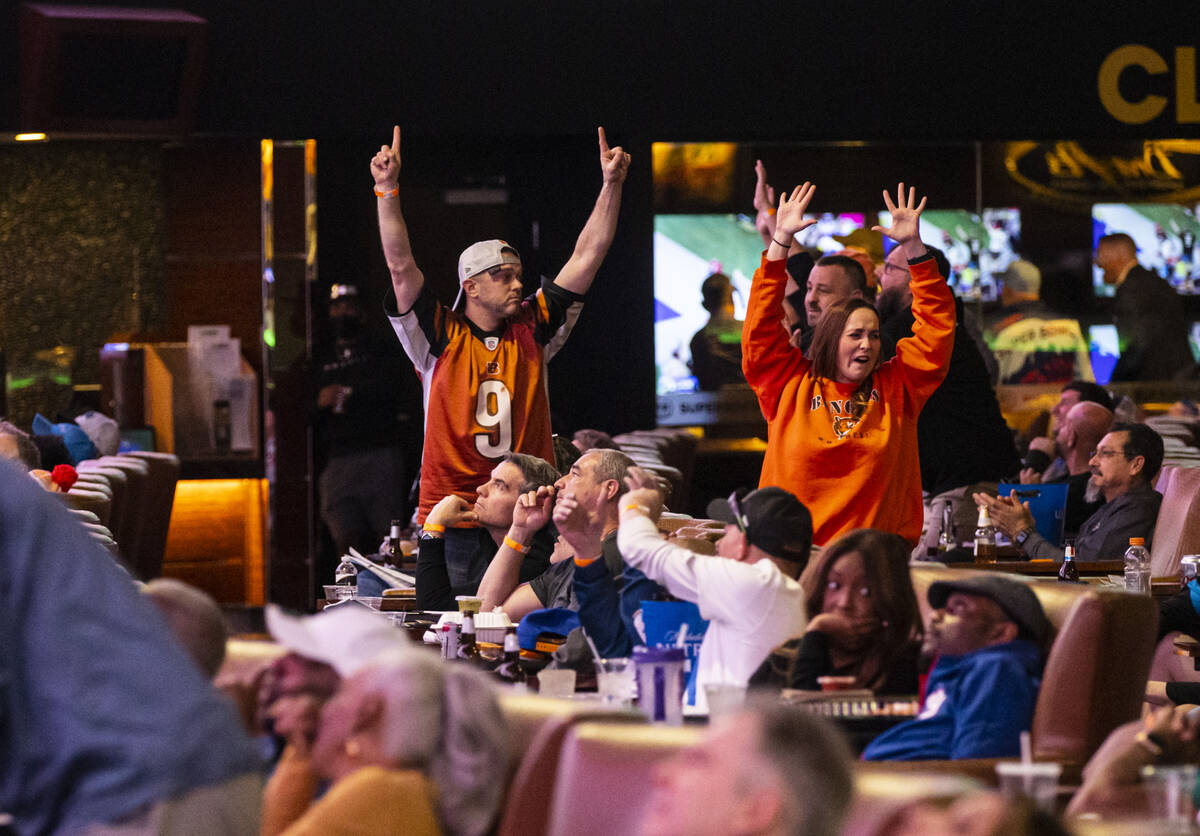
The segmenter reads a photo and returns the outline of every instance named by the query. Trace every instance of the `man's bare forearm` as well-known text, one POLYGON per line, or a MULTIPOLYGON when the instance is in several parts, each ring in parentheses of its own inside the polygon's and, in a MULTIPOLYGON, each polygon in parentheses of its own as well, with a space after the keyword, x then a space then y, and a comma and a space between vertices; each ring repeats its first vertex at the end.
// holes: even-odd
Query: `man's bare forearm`
POLYGON ((413 258, 409 236, 398 196, 390 198, 377 198, 377 203, 381 243, 395 293, 398 311, 405 312, 411 308, 422 288, 424 279, 413 258))

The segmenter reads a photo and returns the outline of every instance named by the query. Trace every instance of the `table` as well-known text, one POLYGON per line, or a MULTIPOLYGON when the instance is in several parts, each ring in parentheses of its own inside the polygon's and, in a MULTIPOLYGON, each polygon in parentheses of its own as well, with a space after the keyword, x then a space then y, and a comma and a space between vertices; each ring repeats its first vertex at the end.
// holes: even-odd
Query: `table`
POLYGON ((843 730, 856 753, 861 753, 875 737, 892 727, 915 717, 919 709, 918 699, 914 696, 877 696, 868 690, 821 692, 784 689, 780 695, 783 701, 801 708, 807 712, 829 718, 843 730))
MULTIPOLYGON (((1061 566, 1060 562, 1052 560, 1009 560, 1001 559, 994 562, 984 563, 946 563, 949 568, 962 568, 1013 573, 1034 576, 1057 576, 1061 566)), ((1124 569, 1124 560, 1075 561, 1080 576, 1105 576, 1109 574, 1122 574, 1124 569)))

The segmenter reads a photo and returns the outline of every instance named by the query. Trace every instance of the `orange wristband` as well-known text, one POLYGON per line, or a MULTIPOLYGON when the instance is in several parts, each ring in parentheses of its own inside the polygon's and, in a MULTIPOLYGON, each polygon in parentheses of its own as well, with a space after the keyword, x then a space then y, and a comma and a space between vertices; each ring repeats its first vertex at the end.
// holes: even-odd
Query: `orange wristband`
POLYGON ((521 554, 527 554, 530 548, 528 545, 523 545, 506 535, 503 539, 503 544, 508 547, 521 554))
POLYGON ((398 186, 388 191, 382 191, 376 188, 374 191, 375 196, 379 198, 388 199, 397 198, 399 189, 398 186))
POLYGON ((432 523, 425 523, 422 530, 426 532, 437 533, 445 533, 445 526, 432 523))

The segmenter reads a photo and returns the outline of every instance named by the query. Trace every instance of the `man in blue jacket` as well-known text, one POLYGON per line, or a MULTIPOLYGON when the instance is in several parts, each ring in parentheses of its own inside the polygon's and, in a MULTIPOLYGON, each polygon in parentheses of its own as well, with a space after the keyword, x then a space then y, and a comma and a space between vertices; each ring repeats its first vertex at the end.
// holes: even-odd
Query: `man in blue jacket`
POLYGON ((1030 729, 1040 683, 1044 647, 1051 629, 1036 595, 1026 584, 998 575, 987 574, 953 581, 938 581, 929 586, 928 601, 936 609, 926 632, 925 650, 938 658, 927 680, 924 702, 917 717, 893 728, 876 738, 863 753, 864 760, 911 760, 1007 757, 1019 755, 1020 732, 1030 729))

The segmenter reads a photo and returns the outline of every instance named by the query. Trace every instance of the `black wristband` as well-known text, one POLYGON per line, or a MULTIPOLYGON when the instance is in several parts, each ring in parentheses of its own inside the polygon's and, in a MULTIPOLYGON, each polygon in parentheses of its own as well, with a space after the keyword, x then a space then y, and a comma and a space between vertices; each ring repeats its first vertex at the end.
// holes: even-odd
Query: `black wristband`
POLYGON ((776 239, 772 238, 772 241, 777 245, 781 247, 786 250, 790 249, 790 244, 784 244, 780 242, 776 239))

